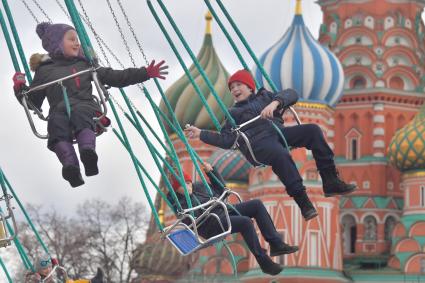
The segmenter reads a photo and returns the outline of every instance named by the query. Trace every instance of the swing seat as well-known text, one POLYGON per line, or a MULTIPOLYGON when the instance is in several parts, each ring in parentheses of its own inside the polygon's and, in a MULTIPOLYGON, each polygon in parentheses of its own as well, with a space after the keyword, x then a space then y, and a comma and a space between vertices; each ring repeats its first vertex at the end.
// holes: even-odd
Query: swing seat
POLYGON ((187 255, 199 249, 202 245, 198 240, 194 232, 189 229, 179 229, 174 231, 166 236, 169 240, 177 249, 182 255, 187 255))
POLYGON ((7 231, 5 226, 5 222, 2 220, 0 220, 0 248, 9 246, 10 244, 11 246, 11 240, 8 236, 7 231))
POLYGON ((174 224, 164 229, 164 235, 180 253, 184 256, 188 255, 196 251, 210 246, 223 240, 231 231, 231 225, 228 211, 226 205, 221 201, 228 193, 224 192, 219 199, 214 199, 195 207, 189 209, 185 209, 181 215, 174 224), (198 227, 204 224, 206 220, 211 217, 216 219, 222 230, 222 232, 205 240, 200 238, 198 231, 198 227), (225 212, 227 225, 228 227, 226 231, 220 219, 216 214, 211 212, 216 206, 221 206, 225 212), (195 219, 189 212, 193 211, 206 208, 202 214, 195 219), (191 223, 190 225, 186 225, 183 220, 188 218, 191 223))

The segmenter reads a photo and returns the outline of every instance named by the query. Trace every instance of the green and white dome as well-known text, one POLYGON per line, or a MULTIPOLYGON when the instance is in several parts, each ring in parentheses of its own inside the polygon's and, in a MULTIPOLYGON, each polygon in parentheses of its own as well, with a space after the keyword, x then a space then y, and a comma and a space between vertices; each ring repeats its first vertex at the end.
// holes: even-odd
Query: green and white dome
MULTIPOLYGON (((179 122, 182 127, 187 124, 193 125, 203 129, 215 129, 214 125, 206 109, 189 79, 185 74, 171 86, 165 93, 179 122)), ((227 82, 229 75, 217 55, 212 42, 211 25, 212 18, 209 12, 206 16, 207 26, 202 48, 196 57, 213 85, 216 92, 227 107, 233 105, 233 100, 227 86, 227 82)), ((220 109, 216 100, 209 89, 206 83, 199 72, 193 64, 189 70, 196 83, 197 83, 209 105, 221 124, 224 119, 224 115, 220 109)), ((170 119, 171 117, 163 100, 161 101, 160 108, 170 119)), ((167 126, 167 131, 170 135, 173 131, 167 126)))

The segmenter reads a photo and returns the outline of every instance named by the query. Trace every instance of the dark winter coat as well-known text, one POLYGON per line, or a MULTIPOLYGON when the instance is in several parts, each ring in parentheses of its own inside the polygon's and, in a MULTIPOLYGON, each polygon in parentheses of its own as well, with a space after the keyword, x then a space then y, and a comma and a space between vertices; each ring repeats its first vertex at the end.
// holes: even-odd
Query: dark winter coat
MULTIPOLYGON (((34 78, 30 86, 30 88, 50 82, 73 74, 74 73, 90 68, 89 62, 82 58, 77 57, 68 59, 66 58, 56 58, 52 59, 48 57, 41 61, 35 71, 34 78)), ((149 79, 145 68, 130 68, 123 70, 114 70, 110 68, 101 67, 97 71, 100 82, 113 87, 123 87, 145 81, 149 79)), ((93 92, 91 81, 92 81, 92 76, 90 71, 77 77, 64 81, 63 84, 66 88, 68 97, 71 105, 71 110, 73 105, 80 103, 87 103, 92 105, 96 110, 98 106, 94 101, 92 96, 93 92)), ((64 107, 64 101, 62 89, 57 83, 41 90, 29 94, 29 99, 35 107, 40 108, 46 96, 50 107, 49 113, 56 111, 63 111, 64 107)))
MULTIPOLYGON (((280 128, 284 126, 281 111, 298 102, 298 96, 295 90, 291 89, 287 89, 281 92, 273 93, 261 88, 256 94, 252 94, 245 100, 235 103, 229 110, 230 114, 234 119, 236 124, 239 125, 254 118, 259 115, 263 109, 273 101, 279 101, 280 104, 274 113, 273 121, 261 118, 242 128, 241 130, 248 138, 253 148, 258 143, 265 139, 279 135, 271 123, 273 123, 280 128)), ((236 134, 231 131, 232 127, 227 119, 220 132, 201 130, 200 139, 205 143, 225 149, 229 149, 234 145, 236 138, 236 134)), ((244 155, 253 165, 257 165, 251 156, 243 139, 240 137, 238 141, 240 150, 244 155)))
MULTIPOLYGON (((207 190, 202 182, 196 182, 192 184, 192 194, 190 194, 190 199, 193 207, 209 201, 211 198, 207 190)), ((209 185, 212 191, 214 197, 218 198, 224 191, 224 187, 220 184, 225 184, 225 182, 220 174, 214 167, 214 170, 207 173, 207 176, 210 181, 209 185), (213 175, 217 178, 220 182, 216 181, 213 175)), ((212 231, 208 228, 214 227, 213 223, 217 223, 217 220, 211 218, 205 222, 205 223, 198 227, 198 232, 201 236, 205 237, 208 235, 214 235, 223 231, 212 231)), ((177 198, 183 210, 189 208, 185 196, 177 192, 176 193, 177 198)), ((216 214, 220 217, 224 217, 224 211, 221 207, 217 207, 211 211, 216 214)), ((177 206, 174 201, 170 194, 168 192, 167 197, 168 199, 173 206, 173 210, 177 211, 177 206)), ((194 216, 197 217, 202 214, 204 210, 200 209, 194 212, 194 216)), ((187 224, 190 224, 190 221, 183 221, 187 224)))

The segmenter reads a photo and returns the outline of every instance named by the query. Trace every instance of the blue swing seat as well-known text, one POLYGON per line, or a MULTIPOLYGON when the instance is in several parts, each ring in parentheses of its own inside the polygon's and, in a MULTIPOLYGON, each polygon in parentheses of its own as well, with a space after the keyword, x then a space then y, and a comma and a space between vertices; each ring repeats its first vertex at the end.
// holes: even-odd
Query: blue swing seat
POLYGON ((200 248, 201 244, 198 240, 194 232, 189 229, 178 229, 167 235, 167 237, 170 241, 179 251, 182 255, 187 255, 191 253, 200 248))

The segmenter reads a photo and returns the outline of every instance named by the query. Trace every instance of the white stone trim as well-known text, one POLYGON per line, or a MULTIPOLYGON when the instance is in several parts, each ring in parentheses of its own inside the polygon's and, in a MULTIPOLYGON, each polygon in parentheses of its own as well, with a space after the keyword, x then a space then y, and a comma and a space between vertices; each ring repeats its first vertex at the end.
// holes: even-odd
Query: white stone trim
POLYGON ((382 103, 375 103, 373 106, 373 110, 378 111, 383 111, 384 109, 384 104, 382 103))
POLYGON ((383 123, 385 122, 385 118, 384 115, 374 115, 373 120, 374 123, 383 123))
POLYGON ((385 148, 385 142, 382 140, 375 140, 373 143, 373 148, 385 148))
POLYGON ((373 131, 373 135, 376 136, 384 136, 385 134, 385 129, 381 127, 376 127, 378 128, 374 128, 373 131))

